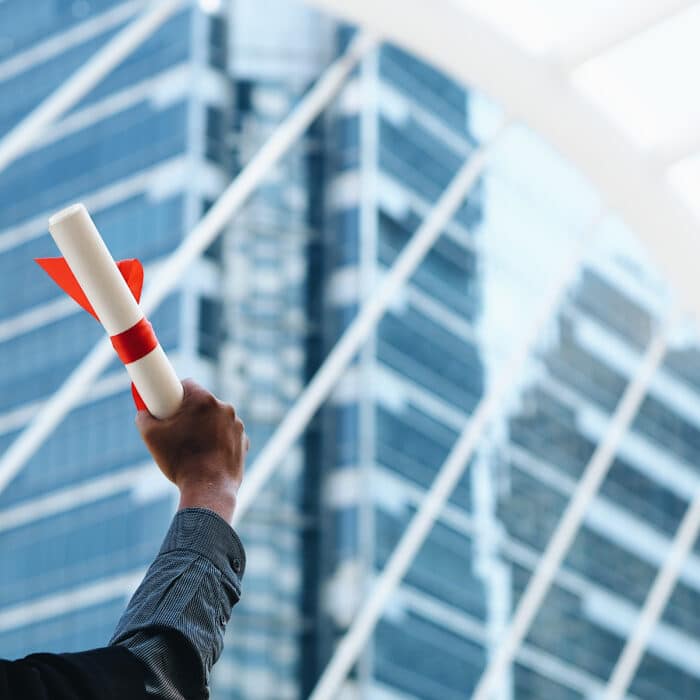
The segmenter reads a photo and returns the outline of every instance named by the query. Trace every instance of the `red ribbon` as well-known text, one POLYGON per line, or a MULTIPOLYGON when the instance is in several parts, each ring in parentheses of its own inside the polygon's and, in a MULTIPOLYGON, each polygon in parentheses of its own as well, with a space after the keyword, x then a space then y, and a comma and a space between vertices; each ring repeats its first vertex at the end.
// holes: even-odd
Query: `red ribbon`
POLYGON ((124 364, 128 364, 136 361, 144 357, 157 347, 158 342, 150 322, 144 317, 136 324, 129 329, 121 333, 110 337, 113 346, 119 357, 124 364))
MULTIPOLYGON (((146 356, 157 346, 158 342, 152 327, 145 317, 122 333, 109 337, 121 361, 126 365, 146 356)), ((42 258, 35 260, 54 281, 62 289, 84 309, 99 321, 96 313, 64 258, 42 258)), ((117 265, 136 301, 140 301, 144 278, 143 266, 138 259, 119 261, 117 265)), ((145 404, 132 383, 132 394, 138 410, 146 410, 145 404)))

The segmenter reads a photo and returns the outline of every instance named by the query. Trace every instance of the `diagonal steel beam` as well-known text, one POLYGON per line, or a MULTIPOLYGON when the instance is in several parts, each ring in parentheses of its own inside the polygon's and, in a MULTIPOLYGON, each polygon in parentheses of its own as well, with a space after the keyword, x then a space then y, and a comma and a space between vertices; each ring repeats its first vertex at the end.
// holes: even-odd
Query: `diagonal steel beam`
POLYGON ((11 163, 30 149, 44 129, 76 104, 107 75, 139 46, 184 4, 185 0, 161 0, 153 5, 94 54, 91 58, 4 137, 0 144, 0 173, 11 163))
POLYGON ((414 0, 402 4, 400 13, 394 0, 307 0, 309 4, 323 8, 348 21, 372 27, 388 40, 396 43, 473 89, 488 95, 515 121, 524 123, 543 138, 586 177, 599 191, 607 208, 620 214, 630 229, 647 247, 655 262, 679 294, 680 301, 700 322, 700 284, 695 263, 700 257, 699 221, 680 197, 667 177, 666 169, 638 148, 545 57, 528 54, 465 5, 449 0, 414 0))
POLYGON ((493 419, 522 373, 536 341, 547 322, 551 320, 565 290, 572 280, 579 266, 583 249, 582 244, 564 265, 547 292, 522 340, 516 347, 496 382, 481 401, 436 476, 431 487, 378 578, 369 597, 365 602, 348 631, 339 643, 333 656, 308 700, 330 700, 335 696, 378 622, 390 598, 402 580, 431 530, 441 511, 468 465, 486 428, 493 419))
POLYGON ((492 140, 475 151, 455 176, 428 216, 401 253, 377 290, 373 292, 323 363, 305 390, 296 402, 259 455, 242 487, 233 522, 238 523, 254 501, 256 497, 339 379, 364 341, 377 325, 396 295, 419 265, 436 241, 484 170, 492 150, 503 131, 502 126, 492 140))
POLYGON ((675 536, 668 555, 653 584, 632 632, 612 673, 603 695, 603 700, 623 700, 641 661, 645 649, 681 574, 683 566, 700 532, 700 492, 693 499, 675 536))
POLYGON ((541 558, 521 598, 512 620, 495 653, 491 658, 472 696, 472 700, 489 700, 498 689, 499 685, 528 631, 582 523, 589 505, 598 491, 615 457, 618 447, 628 430, 647 392, 654 375, 662 361, 667 347, 667 336, 665 329, 658 332, 651 342, 638 369, 618 405, 602 441, 598 446, 585 469, 580 481, 541 558))

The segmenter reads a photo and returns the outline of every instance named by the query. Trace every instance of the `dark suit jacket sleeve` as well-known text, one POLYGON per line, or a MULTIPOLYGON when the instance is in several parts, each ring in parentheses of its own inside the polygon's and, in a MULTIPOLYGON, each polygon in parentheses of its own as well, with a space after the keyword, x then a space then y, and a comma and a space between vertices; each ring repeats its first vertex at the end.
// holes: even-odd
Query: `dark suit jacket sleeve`
POLYGON ((17 661, 0 661, 0 699, 5 700, 125 700, 147 700, 145 689, 146 667, 132 654, 120 646, 73 654, 36 654, 17 661))

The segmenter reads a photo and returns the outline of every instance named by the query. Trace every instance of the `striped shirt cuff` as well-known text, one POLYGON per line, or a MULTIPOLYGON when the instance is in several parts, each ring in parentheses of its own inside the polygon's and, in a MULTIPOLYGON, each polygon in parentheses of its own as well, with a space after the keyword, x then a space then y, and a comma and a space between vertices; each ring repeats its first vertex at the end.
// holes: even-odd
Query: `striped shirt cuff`
POLYGON ((237 579, 237 589, 240 597, 240 582, 245 571, 246 561, 245 553, 241 540, 228 523, 215 512, 202 508, 186 508, 179 511, 175 516, 159 552, 159 557, 176 550, 189 551, 208 558, 223 574, 230 573, 233 579, 237 579))

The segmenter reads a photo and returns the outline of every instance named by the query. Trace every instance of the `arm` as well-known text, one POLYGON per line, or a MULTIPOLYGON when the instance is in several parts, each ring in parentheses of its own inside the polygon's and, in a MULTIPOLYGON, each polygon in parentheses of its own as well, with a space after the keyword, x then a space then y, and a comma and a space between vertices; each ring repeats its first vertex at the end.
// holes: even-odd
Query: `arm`
POLYGON ((185 396, 181 407, 173 417, 159 422, 143 411, 137 415, 137 426, 162 472, 181 489, 180 507, 161 548, 118 625, 110 647, 74 654, 36 654, 14 662, 0 660, 0 699, 5 700, 141 700, 194 700, 208 697, 209 672, 222 651, 224 630, 233 607, 240 597, 242 577, 245 569, 245 553, 238 537, 228 524, 233 514, 249 442, 232 407, 224 404, 193 382, 184 382, 185 396))
POLYGON ((243 426, 232 407, 221 403, 195 383, 186 381, 182 407, 172 418, 158 421, 145 412, 139 412, 136 422, 145 442, 165 476, 177 485, 181 493, 180 506, 159 553, 129 604, 110 643, 126 648, 143 663, 146 670, 147 697, 173 700, 207 698, 209 674, 223 647, 223 635, 233 607, 239 600, 245 564, 245 553, 239 538, 228 524, 233 514, 248 444, 243 426))

